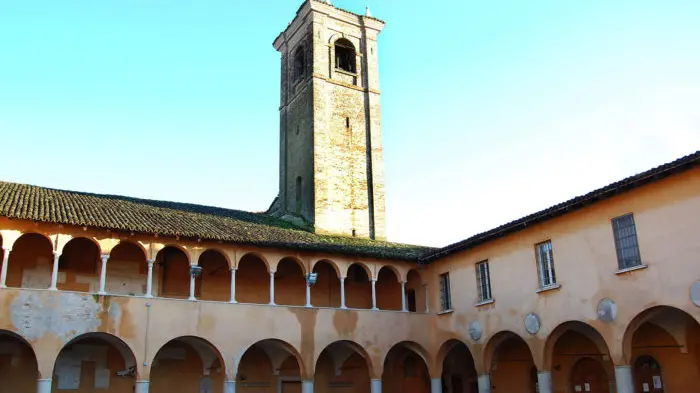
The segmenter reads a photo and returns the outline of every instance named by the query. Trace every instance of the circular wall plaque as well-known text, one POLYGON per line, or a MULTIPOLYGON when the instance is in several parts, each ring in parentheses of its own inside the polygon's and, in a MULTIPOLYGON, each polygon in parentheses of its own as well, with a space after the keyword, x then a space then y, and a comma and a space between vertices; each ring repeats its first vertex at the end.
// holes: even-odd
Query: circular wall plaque
POLYGON ((472 340, 477 341, 482 337, 483 330, 481 325, 479 321, 475 321, 470 323, 469 328, 469 334, 472 339, 472 340))
POLYGON ((540 329, 541 325, 540 320, 537 314, 533 313, 529 313, 525 318, 525 325, 527 332, 533 335, 538 333, 540 329))
POLYGON ((598 319, 606 323, 610 323, 616 320, 617 316, 617 306, 613 299, 605 298, 600 300, 597 307, 597 313, 598 319))
POLYGON ((700 307, 700 281, 697 281, 691 285, 690 290, 690 294, 691 300, 695 306, 696 306, 700 307))

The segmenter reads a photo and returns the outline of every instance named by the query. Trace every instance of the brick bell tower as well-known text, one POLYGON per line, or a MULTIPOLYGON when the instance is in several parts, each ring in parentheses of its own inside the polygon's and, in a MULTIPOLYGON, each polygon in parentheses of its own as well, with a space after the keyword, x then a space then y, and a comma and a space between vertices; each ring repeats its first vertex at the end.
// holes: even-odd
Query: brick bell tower
POLYGON ((317 233, 335 234, 385 240, 385 217, 384 178, 380 112, 380 98, 377 53, 377 37, 385 23, 370 16, 368 9, 365 15, 359 15, 337 8, 325 1, 307 0, 301 6, 292 22, 275 40, 273 45, 281 54, 280 152, 279 195, 268 212, 291 221, 312 226, 317 233))

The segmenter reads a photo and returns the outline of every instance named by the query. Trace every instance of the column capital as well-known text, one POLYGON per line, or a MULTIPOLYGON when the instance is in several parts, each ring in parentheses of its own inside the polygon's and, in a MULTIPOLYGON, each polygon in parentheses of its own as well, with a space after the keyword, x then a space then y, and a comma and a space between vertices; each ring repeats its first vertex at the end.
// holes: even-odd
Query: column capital
POLYGON ((105 263, 107 262, 110 257, 110 255, 108 254, 102 254, 101 257, 102 262, 105 263))

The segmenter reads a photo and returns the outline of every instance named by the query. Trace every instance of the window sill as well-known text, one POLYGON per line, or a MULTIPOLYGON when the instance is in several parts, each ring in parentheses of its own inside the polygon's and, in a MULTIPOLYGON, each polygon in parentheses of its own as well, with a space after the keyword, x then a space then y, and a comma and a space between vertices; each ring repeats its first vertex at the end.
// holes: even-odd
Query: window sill
POLYGON ((480 301, 474 304, 475 307, 478 307, 494 303, 495 301, 495 299, 491 298, 493 299, 489 299, 481 301, 480 301))
POLYGON ((560 284, 553 284, 543 287, 539 288, 536 292, 537 293, 542 293, 558 289, 562 288, 560 284))
POLYGON ((347 75, 356 77, 359 75, 355 72, 352 72, 344 70, 340 68, 335 68, 335 72, 336 72, 347 75))
POLYGON ((648 266, 644 264, 642 264, 628 268, 620 269, 614 273, 617 275, 644 269, 648 268, 648 266))
POLYGON ((437 315, 441 315, 450 314, 454 312, 454 310, 452 309, 447 309, 449 310, 445 310, 437 312, 437 315))

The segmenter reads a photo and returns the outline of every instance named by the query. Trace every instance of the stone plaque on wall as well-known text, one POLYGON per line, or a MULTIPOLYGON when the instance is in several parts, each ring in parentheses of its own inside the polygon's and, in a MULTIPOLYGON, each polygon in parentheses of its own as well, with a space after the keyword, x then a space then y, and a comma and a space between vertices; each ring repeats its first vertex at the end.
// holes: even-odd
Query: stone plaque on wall
POLYGON ((537 314, 533 313, 529 313, 525 318, 525 325, 527 332, 533 335, 538 333, 540 329, 541 325, 540 320, 537 314))
POLYGON ((598 319, 606 323, 610 323, 616 320, 617 316, 617 306, 613 299, 605 298, 600 300, 597 307, 597 313, 598 319))
POLYGON ((474 321, 469 324, 469 334, 472 339, 472 340, 477 341, 482 337, 483 329, 479 321, 474 321))

